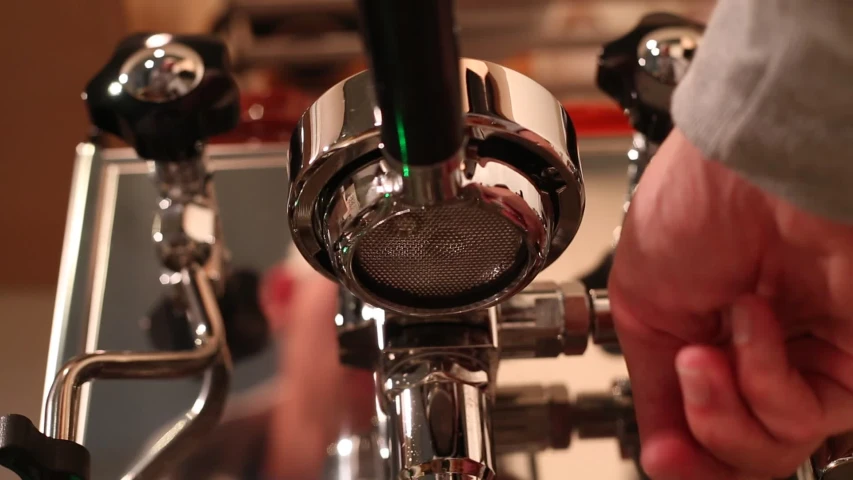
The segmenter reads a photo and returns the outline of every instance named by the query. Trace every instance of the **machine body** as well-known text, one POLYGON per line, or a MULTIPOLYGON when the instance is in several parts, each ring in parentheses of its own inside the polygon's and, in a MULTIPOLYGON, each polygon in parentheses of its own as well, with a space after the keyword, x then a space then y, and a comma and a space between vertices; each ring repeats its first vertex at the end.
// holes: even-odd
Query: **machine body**
MULTIPOLYGON (((376 408, 372 432, 346 433, 347 454, 336 457, 338 469, 352 479, 492 480, 500 477, 501 455, 569 448, 572 438, 616 438, 622 458, 638 461, 640 448, 630 382, 616 379, 609 391, 571 396, 563 385, 498 386, 500 361, 584 354, 589 343, 618 347, 606 289, 607 262, 593 281, 543 282, 535 277, 566 250, 578 230, 587 200, 574 125, 563 107, 546 89, 517 72, 490 62, 458 57, 452 1, 442 0, 407 5, 389 0, 362 0, 358 4, 370 69, 337 83, 308 109, 292 134, 287 164, 290 185, 287 219, 295 246, 313 268, 341 284, 338 329, 342 364, 374 372, 376 408)), ((0 463, 22 476, 62 480, 89 478, 89 453, 81 444, 80 411, 85 384, 96 379, 201 378, 195 404, 127 469, 123 480, 164 478, 219 422, 230 383, 232 360, 250 356, 266 344, 268 328, 257 302, 258 277, 231 268, 207 153, 207 139, 235 128, 240 105, 224 45, 208 38, 143 33, 126 39, 84 93, 95 127, 123 138, 147 164, 158 195, 151 238, 168 290, 146 320, 158 352, 90 351, 69 361, 59 371, 48 396, 41 432, 26 417, 0 416, 0 463)), ((644 170, 672 126, 668 101, 701 40, 702 26, 670 15, 651 15, 626 36, 604 47, 597 82, 624 107, 637 131, 632 148, 628 203, 644 170)), ((851 458, 849 438, 839 437, 827 443, 797 474, 799 480, 842 478, 851 458)))

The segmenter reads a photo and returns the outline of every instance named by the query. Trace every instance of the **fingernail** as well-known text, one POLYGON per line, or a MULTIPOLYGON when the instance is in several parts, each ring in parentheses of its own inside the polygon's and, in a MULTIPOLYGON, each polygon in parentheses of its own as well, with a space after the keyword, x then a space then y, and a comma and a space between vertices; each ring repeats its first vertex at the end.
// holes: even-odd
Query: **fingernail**
POLYGON ((752 325, 748 308, 741 304, 735 304, 732 308, 731 314, 732 330, 732 340, 735 345, 746 345, 750 341, 752 325))
POLYGON ((708 404, 710 399, 710 388, 705 376, 700 370, 690 367, 678 367, 677 370, 682 388, 682 392, 685 402, 697 406, 703 406, 708 404))

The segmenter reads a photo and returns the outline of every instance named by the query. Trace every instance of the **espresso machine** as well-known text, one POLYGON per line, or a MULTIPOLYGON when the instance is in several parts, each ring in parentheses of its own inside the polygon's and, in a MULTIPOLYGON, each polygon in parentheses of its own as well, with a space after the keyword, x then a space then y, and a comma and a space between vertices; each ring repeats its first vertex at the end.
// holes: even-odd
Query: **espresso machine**
MULTIPOLYGON (((130 36, 82 94, 95 127, 92 138, 79 146, 51 348, 41 429, 24 416, 0 416, 0 463, 23 478, 75 480, 92 479, 90 446, 97 436, 86 416, 101 415, 133 432, 133 410, 117 416, 104 407, 116 390, 91 391, 108 381, 152 396, 123 408, 156 405, 158 394, 180 389, 190 408, 165 414, 177 418, 119 475, 122 479, 163 479, 220 421, 236 371, 269 343, 268 327, 257 303, 258 276, 235 265, 230 237, 252 231, 252 253, 289 238, 312 268, 340 284, 340 312, 333 320, 338 328, 342 364, 372 372, 377 393, 373 431, 344 436, 329 451, 328 479, 501 479, 506 456, 569 448, 572 438, 613 438, 622 458, 637 461, 640 450, 628 379, 615 379, 611 390, 571 395, 564 385, 499 386, 496 375, 501 361, 583 355, 591 342, 619 354, 606 289, 609 260, 580 280, 560 283, 537 281, 536 276, 564 252, 578 231, 587 197, 575 128, 566 110, 547 90, 525 76, 497 64, 458 56, 452 1, 413 2, 359 0, 358 7, 370 69, 339 82, 304 113, 287 147, 212 145, 210 139, 234 129, 239 117, 239 92, 230 72, 227 48, 216 39, 159 33, 130 36), (160 263, 134 259, 131 276, 158 278, 162 288, 145 317, 148 349, 130 341, 102 351, 103 317, 124 312, 135 300, 135 290, 111 291, 115 258, 108 252, 122 226, 138 233, 141 220, 124 209, 118 185, 155 194, 153 227, 133 241, 152 244, 160 263), (229 171, 286 175, 288 192, 268 185, 287 210, 287 222, 258 210, 252 219, 216 200, 230 188, 229 171), (121 137, 132 149, 104 148, 105 134, 121 137), (162 382, 166 379, 185 379, 180 387, 162 382), (84 345, 80 356, 71 346, 84 345)), ((637 132, 630 159, 628 200, 656 148, 672 127, 668 99, 701 41, 701 25, 668 14, 645 17, 633 32, 605 46, 600 57, 598 86, 623 106, 637 132)), ((830 443, 796 474, 799 480, 845 478, 842 470, 851 457, 848 444, 830 443)), ((524 480, 540 478, 533 465, 524 480)))

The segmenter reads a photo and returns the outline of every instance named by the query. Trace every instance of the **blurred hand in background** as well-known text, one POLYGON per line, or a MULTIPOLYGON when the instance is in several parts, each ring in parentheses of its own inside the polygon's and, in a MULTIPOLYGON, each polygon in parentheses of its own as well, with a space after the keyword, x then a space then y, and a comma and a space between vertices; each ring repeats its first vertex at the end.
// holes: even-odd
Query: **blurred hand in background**
POLYGON ((265 277, 261 291, 261 304, 279 342, 279 379, 276 386, 279 390, 268 432, 266 459, 266 478, 289 479, 319 478, 327 455, 327 448, 345 434, 363 433, 370 430, 375 412, 375 399, 372 372, 350 369, 341 365, 334 317, 338 312, 338 285, 316 273, 299 259, 272 269, 265 277))

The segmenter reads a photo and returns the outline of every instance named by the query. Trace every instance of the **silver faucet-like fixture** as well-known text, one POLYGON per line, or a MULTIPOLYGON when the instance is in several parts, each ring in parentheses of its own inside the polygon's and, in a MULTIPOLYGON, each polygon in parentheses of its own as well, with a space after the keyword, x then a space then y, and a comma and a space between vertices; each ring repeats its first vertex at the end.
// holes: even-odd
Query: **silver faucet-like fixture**
MULTIPOLYGON (((371 68, 332 87, 305 113, 292 136, 288 161, 291 184, 287 216, 295 245, 315 269, 341 284, 341 309, 337 318, 342 364, 374 372, 377 398, 373 432, 344 438, 339 445, 337 479, 493 480, 499 477, 500 455, 569 448, 571 438, 617 438, 622 458, 638 460, 640 449, 629 382, 617 379, 610 391, 570 396, 566 387, 531 385, 507 388, 495 383, 501 360, 582 355, 589 344, 617 345, 606 290, 580 282, 537 282, 534 278, 568 248, 584 215, 585 191, 573 124, 560 103, 545 89, 521 74, 492 63, 458 57, 451 1, 359 0, 362 30, 371 68)), ((256 300, 252 282, 231 282, 211 176, 205 161, 205 140, 233 128, 238 120, 238 94, 223 45, 208 38, 159 35, 134 35, 120 44, 111 60, 88 85, 85 96, 94 125, 127 141, 149 164, 160 195, 152 236, 162 267, 179 278, 167 305, 181 316, 166 319, 184 331, 154 335, 168 346, 156 352, 93 352, 74 358, 61 369, 49 394, 41 433, 25 416, 0 415, 0 463, 24 477, 89 479, 88 451, 79 443, 78 413, 82 385, 96 379, 159 379, 202 375, 201 390, 193 407, 126 471, 123 480, 161 478, 217 424, 227 396, 233 351, 249 352, 260 343, 243 335, 248 322, 261 317, 256 307, 240 310, 256 300)), ((670 128, 669 94, 686 71, 702 29, 673 16, 647 16, 635 32, 605 47, 599 80, 607 93, 624 95, 625 106, 638 130, 633 184, 670 128)), ((850 443, 840 437, 828 443, 799 474, 799 480, 843 478, 850 465, 850 443)))
MULTIPOLYGON (((566 330, 559 290, 533 298, 516 294, 564 250, 578 227, 583 206, 583 187, 570 124, 562 106, 544 89, 517 73, 494 64, 465 59, 459 63, 467 93, 465 156, 442 174, 441 167, 412 167, 407 176, 382 155, 382 139, 367 72, 352 77, 327 92, 307 111, 293 136, 290 161, 292 186, 290 209, 291 228, 296 246, 317 269, 340 282, 370 307, 380 351, 372 367, 378 371, 381 397, 393 440, 391 454, 401 478, 417 478, 426 474, 464 474, 471 478, 491 478, 494 473, 494 440, 490 419, 495 396, 494 383, 500 354, 530 357, 584 349, 587 341, 588 313, 578 312, 566 330), (447 174, 449 196, 407 194, 419 181, 429 186, 435 177, 447 174), (498 313, 506 330, 515 333, 501 340, 498 313), (527 299, 530 305, 512 306, 508 298, 527 299), (525 99, 526 108, 513 108, 519 99, 525 99), (538 311, 550 317, 536 318, 538 311)), ((368 352, 347 352, 355 358, 368 358, 368 352)), ((585 306, 587 299, 582 289, 576 299, 585 306)))
POLYGON ((535 282, 521 292, 488 309, 427 319, 374 308, 342 289, 338 324, 345 365, 375 370, 378 399, 373 431, 340 438, 346 454, 330 448, 332 473, 323 478, 348 479, 418 478, 429 473, 454 475, 474 471, 480 476, 448 478, 493 478, 500 455, 568 448, 572 438, 617 438, 624 459, 636 460, 639 448, 629 383, 618 381, 610 392, 579 394, 573 401, 565 387, 536 385, 501 387, 494 382, 500 360, 583 355, 590 338, 599 345, 614 340, 609 305, 603 293, 587 291, 580 282, 535 282), (359 455, 353 455, 354 445, 359 445, 359 455))
MULTIPOLYGON (((325 93, 303 116, 292 137, 289 166, 292 184, 289 218, 294 241, 300 252, 318 271, 339 282, 370 304, 411 315, 426 316, 460 313, 489 307, 524 288, 541 270, 560 255, 576 233, 584 208, 584 189, 572 126, 562 106, 543 88, 518 73, 492 63, 466 59, 458 61, 458 81, 465 92, 458 115, 465 118, 465 142, 451 158, 429 166, 407 166, 384 153, 388 146, 380 131, 388 116, 373 103, 372 79, 367 71, 349 78, 325 93)), ((426 99, 444 92, 421 92, 426 99)))
POLYGON ((495 384, 500 359, 583 354, 590 338, 613 340, 606 291, 589 292, 582 284, 530 283, 567 248, 576 233, 584 211, 585 194, 574 128, 562 105, 547 90, 521 74, 492 63, 457 57, 451 1, 405 3, 368 0, 359 3, 371 70, 346 79, 321 96, 303 116, 291 138, 289 220, 295 245, 313 267, 343 286, 344 309, 339 316, 343 361, 375 372, 378 403, 376 431, 384 438, 377 463, 364 462, 362 456, 338 457, 339 473, 360 471, 364 465, 381 465, 382 473, 371 478, 493 479, 496 474, 498 453, 568 446, 572 431, 584 424, 567 396, 533 387, 519 391, 502 390, 495 384))

